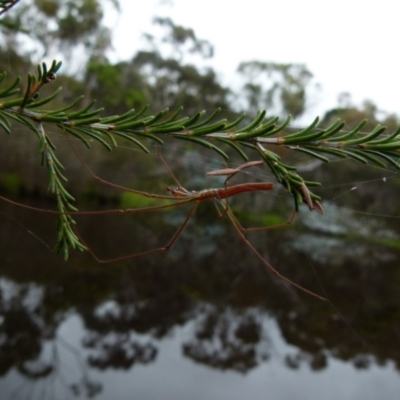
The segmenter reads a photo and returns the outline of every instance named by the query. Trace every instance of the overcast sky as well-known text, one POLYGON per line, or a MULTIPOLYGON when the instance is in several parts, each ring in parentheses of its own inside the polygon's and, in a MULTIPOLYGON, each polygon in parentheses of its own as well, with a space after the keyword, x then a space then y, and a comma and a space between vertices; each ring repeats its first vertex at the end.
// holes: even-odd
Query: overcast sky
POLYGON ((122 11, 119 17, 114 16, 109 22, 113 30, 115 51, 111 55, 113 60, 129 59, 145 43, 140 40, 142 32, 152 32, 151 20, 155 16, 168 16, 177 24, 193 28, 199 38, 208 40, 215 46, 215 55, 210 64, 218 73, 225 85, 235 85, 234 72, 241 61, 257 60, 290 63, 305 63, 323 89, 313 103, 313 114, 321 114, 324 110, 337 104, 337 95, 342 92, 350 92, 355 103, 359 104, 365 99, 372 99, 382 110, 398 113, 400 86, 398 76, 400 69, 399 38, 399 18, 400 4, 392 0, 371 1, 347 0, 326 1, 308 0, 293 0, 265 1, 257 0, 235 1, 209 0, 148 0, 140 2, 129 0, 120 0, 122 11))

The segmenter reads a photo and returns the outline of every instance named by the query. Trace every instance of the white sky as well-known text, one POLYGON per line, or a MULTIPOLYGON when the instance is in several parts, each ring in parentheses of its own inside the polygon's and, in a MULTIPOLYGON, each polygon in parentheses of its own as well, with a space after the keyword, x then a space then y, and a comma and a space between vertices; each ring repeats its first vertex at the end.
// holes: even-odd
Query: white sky
POLYGON ((359 104, 365 99, 372 99, 380 109, 390 112, 399 112, 398 99, 400 89, 399 21, 400 4, 392 0, 371 1, 349 0, 324 1, 310 0, 281 0, 273 1, 250 0, 242 1, 202 0, 175 0, 171 1, 149 0, 139 2, 132 0, 120 0, 122 11, 121 15, 109 22, 113 28, 115 52, 111 56, 112 60, 130 59, 136 51, 145 45, 140 39, 142 32, 152 32, 151 20, 155 16, 168 16, 177 24, 193 28, 198 38, 208 40, 214 45, 215 55, 209 64, 218 72, 224 85, 235 85, 234 72, 240 62, 254 60, 306 64, 322 87, 322 91, 315 100, 312 112, 314 116, 335 105, 338 93, 349 91, 355 104, 359 104))

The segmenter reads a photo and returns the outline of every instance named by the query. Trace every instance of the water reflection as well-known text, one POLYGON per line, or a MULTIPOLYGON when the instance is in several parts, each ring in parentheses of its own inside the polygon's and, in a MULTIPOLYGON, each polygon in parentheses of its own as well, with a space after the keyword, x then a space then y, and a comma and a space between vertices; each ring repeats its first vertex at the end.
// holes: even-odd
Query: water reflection
MULTIPOLYGON (((348 369, 385 372, 378 379, 389 388, 380 395, 389 400, 394 386, 400 389, 400 382, 393 370, 400 367, 400 313, 397 232, 381 219, 360 220, 360 216, 325 205, 328 215, 321 226, 308 212, 289 229, 250 235, 251 240, 274 267, 294 281, 320 293, 322 285, 334 307, 304 295, 268 275, 227 224, 201 213, 170 253, 108 265, 98 265, 86 254, 74 254, 67 263, 51 253, 37 238, 48 244, 53 234, 53 218, 2 205, 0 310, 0 391, 9 397, 31 398, 64 398, 60 393, 68 393, 71 397, 126 398, 126 392, 118 397, 118 389, 110 390, 119 382, 123 388, 134 378, 147 372, 160 380, 173 376, 172 364, 185 380, 198 366, 207 367, 207 379, 212 383, 226 381, 218 371, 245 374, 244 389, 261 370, 284 366, 288 379, 295 381, 293 371, 304 377, 304 369, 328 374, 340 370, 355 379, 348 369)), ((126 254, 145 248, 163 245, 179 223, 181 212, 121 219, 115 217, 79 218, 80 231, 103 255, 126 254), (151 230, 157 225, 157 235, 151 230)), ((139 398, 192 398, 194 385, 162 393, 150 384, 139 398)), ((341 395, 333 376, 328 388, 341 398, 363 398, 341 395)), ((314 398, 315 388, 303 388, 301 398, 314 398)), ((287 389, 281 381, 281 390, 274 398, 281 398, 287 389)), ((255 394, 265 383, 262 379, 254 390, 255 394)), ((222 390, 233 395, 229 386, 222 390)), ((212 399, 219 392, 209 392, 212 399)), ((317 397, 328 400, 328 394, 317 397)), ((315 374, 309 378, 318 381, 315 374)))
POLYGON ((263 317, 261 310, 253 309, 248 309, 241 312, 230 308, 219 309, 209 304, 203 306, 195 317, 193 333, 193 337, 183 343, 183 354, 195 361, 216 368, 223 370, 233 370, 244 373, 247 372, 269 358, 270 352, 270 345, 267 334, 262 327, 263 317))

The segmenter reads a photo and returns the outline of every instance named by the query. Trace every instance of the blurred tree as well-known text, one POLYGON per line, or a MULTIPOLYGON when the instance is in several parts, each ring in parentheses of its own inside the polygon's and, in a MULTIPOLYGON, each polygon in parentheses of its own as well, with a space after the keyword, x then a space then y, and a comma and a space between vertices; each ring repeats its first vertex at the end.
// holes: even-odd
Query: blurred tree
MULTIPOLYGON (((169 44, 172 49, 172 56, 178 56, 181 60, 186 53, 197 54, 204 58, 212 58, 214 54, 214 49, 212 45, 208 40, 198 39, 193 29, 174 24, 170 18, 155 17, 153 23, 167 28, 167 34, 161 38, 161 42, 169 44), (183 47, 187 44, 187 48, 183 47)), ((147 34, 146 36, 149 41, 154 41, 154 36, 147 34)))
MULTIPOLYGON (((21 3, 5 15, 1 21, 1 35, 8 49, 21 54, 21 49, 29 48, 30 56, 37 52, 39 58, 58 52, 70 52, 76 48, 85 50, 81 52, 80 59, 84 54, 95 55, 103 54, 111 46, 111 38, 109 30, 102 23, 104 1, 98 0, 58 0, 54 1, 46 0, 28 0, 21 3), (32 45, 25 47, 30 40, 34 42, 34 50, 32 53, 32 45)), ((118 11, 119 7, 118 0, 109 0, 118 11)))
POLYGON ((350 93, 345 92, 338 95, 338 106, 326 112, 322 120, 322 125, 327 126, 333 122, 338 118, 346 122, 346 129, 352 129, 358 125, 362 120, 368 120, 364 127, 365 130, 371 130, 378 124, 386 126, 388 132, 394 131, 399 126, 400 122, 399 117, 394 114, 390 114, 380 110, 374 102, 370 100, 364 100, 360 107, 353 104, 350 93))
POLYGON ((195 65, 184 62, 184 55, 188 53, 200 56, 200 61, 213 56, 213 46, 207 41, 198 39, 193 30, 174 24, 169 18, 155 18, 154 23, 161 26, 166 32, 159 38, 149 34, 145 35, 151 50, 139 50, 130 62, 123 62, 113 65, 104 60, 92 59, 89 64, 85 78, 87 99, 99 99, 99 104, 107 108, 109 113, 123 113, 128 108, 139 108, 148 103, 154 111, 167 107, 177 108, 184 104, 185 108, 184 112, 189 114, 200 109, 213 109, 220 107, 229 113, 231 109, 228 97, 230 90, 222 86, 215 71, 210 68, 200 68, 195 65))
POLYGON ((305 112, 307 105, 307 89, 309 89, 313 76, 304 64, 286 64, 270 62, 254 61, 240 63, 237 71, 245 78, 244 93, 247 99, 247 107, 254 116, 259 108, 265 108, 271 110, 275 113, 280 115, 291 114, 293 118, 297 118, 305 112))

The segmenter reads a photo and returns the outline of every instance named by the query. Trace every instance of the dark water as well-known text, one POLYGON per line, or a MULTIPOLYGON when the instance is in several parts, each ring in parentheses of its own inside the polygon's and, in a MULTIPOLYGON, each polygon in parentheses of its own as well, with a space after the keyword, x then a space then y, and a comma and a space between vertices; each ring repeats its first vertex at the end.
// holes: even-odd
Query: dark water
MULTIPOLYGON (((374 198, 363 192, 360 200, 350 199, 355 210, 362 211, 367 200, 371 211, 364 214, 341 208, 338 201, 325 202, 326 215, 322 217, 304 209, 291 227, 248 235, 250 241, 275 268, 295 282, 327 297, 331 303, 319 301, 273 278, 238 237, 229 222, 216 218, 213 206, 202 208, 169 253, 110 264, 98 264, 87 254, 73 254, 66 263, 46 246, 54 242, 54 216, 27 211, 2 202, 0 206, 0 399, 61 399, 93 397, 97 399, 333 399, 398 399, 400 391, 400 271, 399 267, 400 233, 396 219, 378 216, 378 210, 394 215, 388 204, 395 200, 396 186, 382 197, 380 188, 374 190, 374 198), (387 203, 378 202, 381 196, 387 203)), ((77 217, 79 229, 95 252, 102 258, 114 257, 164 245, 184 219, 185 209, 175 211, 129 216, 77 217)), ((333 199, 338 193, 326 193, 333 199)))

